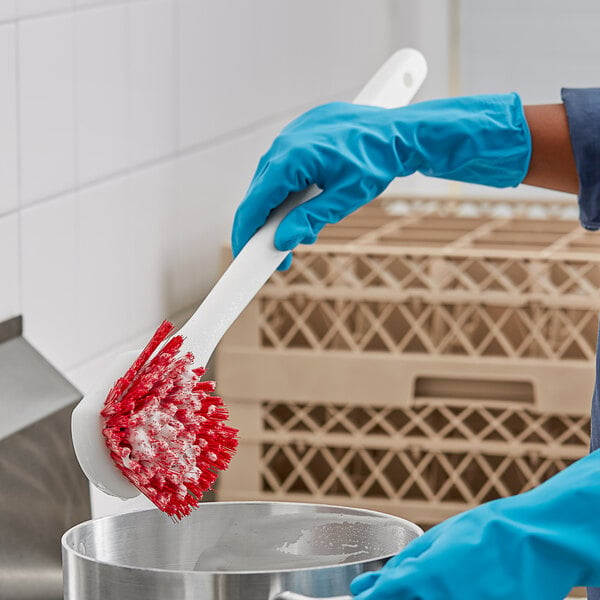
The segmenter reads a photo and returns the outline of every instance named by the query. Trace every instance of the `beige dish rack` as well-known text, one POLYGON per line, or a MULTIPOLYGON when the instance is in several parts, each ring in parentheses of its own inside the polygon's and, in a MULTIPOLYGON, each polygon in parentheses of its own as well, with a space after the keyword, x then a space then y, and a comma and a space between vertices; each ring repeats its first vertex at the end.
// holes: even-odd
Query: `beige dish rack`
POLYGON ((478 503, 530 489, 586 453, 589 440, 589 406, 593 386, 597 315, 600 305, 600 234, 583 231, 573 213, 575 201, 484 200, 387 198, 378 200, 322 233, 316 245, 297 249, 292 268, 271 278, 221 343, 217 358, 217 389, 230 408, 233 424, 241 429, 241 446, 229 469, 220 476, 218 496, 221 500, 274 500, 320 502, 370 508, 396 514, 427 526, 478 503))

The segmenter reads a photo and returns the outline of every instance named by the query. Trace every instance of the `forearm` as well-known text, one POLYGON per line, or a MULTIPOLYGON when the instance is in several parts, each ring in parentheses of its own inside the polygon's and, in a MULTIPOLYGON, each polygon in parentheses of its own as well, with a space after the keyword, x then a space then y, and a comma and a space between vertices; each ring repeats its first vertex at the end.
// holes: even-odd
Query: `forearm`
POLYGON ((537 105, 524 107, 525 116, 530 130, 532 142, 532 153, 528 172, 523 183, 535 186, 573 193, 579 193, 579 181, 573 153, 565 109, 563 104, 537 105))

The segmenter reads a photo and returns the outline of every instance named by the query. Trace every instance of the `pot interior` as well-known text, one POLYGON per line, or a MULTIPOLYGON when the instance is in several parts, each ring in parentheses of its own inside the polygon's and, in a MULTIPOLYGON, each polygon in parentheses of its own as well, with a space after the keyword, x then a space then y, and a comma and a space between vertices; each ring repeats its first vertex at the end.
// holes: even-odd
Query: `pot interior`
POLYGON ((92 561, 123 567, 177 571, 222 572, 236 573, 249 572, 279 572, 369 561, 394 555, 422 532, 417 526, 400 518, 366 510, 311 504, 258 502, 202 503, 189 517, 175 523, 157 509, 108 517, 83 523, 69 530, 63 537, 63 545, 67 552, 73 552, 92 561))

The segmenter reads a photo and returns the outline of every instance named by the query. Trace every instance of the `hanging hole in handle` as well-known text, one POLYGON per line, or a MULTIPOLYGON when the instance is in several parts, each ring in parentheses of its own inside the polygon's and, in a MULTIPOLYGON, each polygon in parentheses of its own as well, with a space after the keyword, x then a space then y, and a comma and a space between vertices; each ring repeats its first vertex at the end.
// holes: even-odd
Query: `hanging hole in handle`
POLYGON ((412 87, 414 83, 414 79, 412 74, 410 72, 406 72, 403 76, 403 81, 404 85, 408 88, 412 87))

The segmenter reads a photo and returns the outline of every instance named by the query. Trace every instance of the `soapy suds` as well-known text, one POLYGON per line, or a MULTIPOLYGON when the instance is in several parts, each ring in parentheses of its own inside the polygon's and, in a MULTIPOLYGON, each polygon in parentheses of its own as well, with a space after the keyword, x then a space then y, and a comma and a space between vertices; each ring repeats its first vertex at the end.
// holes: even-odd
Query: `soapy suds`
POLYGON ((125 375, 119 379, 107 397, 102 415, 106 419, 103 434, 115 464, 127 478, 159 508, 173 517, 180 518, 189 514, 198 504, 204 492, 211 488, 217 477, 217 472, 226 469, 237 446, 237 430, 225 425, 228 414, 220 397, 209 395, 216 389, 213 381, 202 382, 203 368, 193 368, 194 355, 179 353, 183 340, 182 336, 173 336, 150 361, 153 353, 173 329, 172 323, 163 322, 145 349, 125 375))

